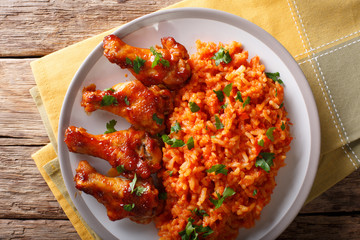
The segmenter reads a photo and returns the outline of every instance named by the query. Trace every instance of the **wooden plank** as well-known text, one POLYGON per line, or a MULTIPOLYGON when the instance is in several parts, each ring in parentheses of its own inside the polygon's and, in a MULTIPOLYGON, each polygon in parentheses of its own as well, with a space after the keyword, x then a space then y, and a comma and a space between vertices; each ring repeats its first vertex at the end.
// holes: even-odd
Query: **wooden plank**
POLYGON ((355 171, 350 175, 343 180, 338 183, 308 204, 301 211, 301 213, 311 213, 334 212, 338 213, 345 212, 360 212, 360 187, 360 171, 355 171))
POLYGON ((76 240, 80 238, 73 227, 69 220, 27 220, 5 219, 0 219, 0 239, 34 239, 38 240, 43 239, 71 239, 76 240))
POLYGON ((39 147, 27 147, 5 146, 1 146, 0 163, 0 218, 6 218, 13 219, 17 218, 24 219, 68 219, 44 180, 40 174, 34 162, 30 157, 31 154, 39 149, 39 147))
POLYGON ((36 0, 28 1, 14 0, 12 1, 0 1, 0 57, 19 56, 41 56, 55 51, 77 42, 105 31, 119 26, 127 22, 144 15, 150 13, 179 1, 180 0, 159 0, 155 1, 133 0, 103 0, 53 1, 36 0))
POLYGON ((34 59, 0 59, 0 113, 0 145, 43 145, 49 142, 48 138, 36 106, 28 90, 36 85, 30 67, 30 62, 34 59))
POLYGON ((346 239, 350 239, 355 240, 360 239, 360 218, 359 214, 356 214, 348 216, 326 216, 322 215, 316 216, 298 216, 295 220, 281 235, 277 240, 294 239, 308 240, 319 239, 333 240, 346 239))

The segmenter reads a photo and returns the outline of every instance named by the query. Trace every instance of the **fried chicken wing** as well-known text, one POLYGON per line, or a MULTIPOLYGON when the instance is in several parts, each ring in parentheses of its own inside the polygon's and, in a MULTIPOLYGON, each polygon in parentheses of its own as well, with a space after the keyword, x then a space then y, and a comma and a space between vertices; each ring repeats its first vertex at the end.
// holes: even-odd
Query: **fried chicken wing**
POLYGON ((172 109, 172 97, 170 91, 166 89, 161 89, 157 86, 146 87, 139 81, 135 80, 127 83, 120 83, 114 86, 109 90, 104 91, 96 90, 96 85, 92 84, 83 89, 83 95, 81 104, 88 113, 99 109, 104 110, 125 118, 130 123, 137 129, 142 129, 154 134, 158 133, 165 129, 165 115, 169 114, 172 109), (106 102, 110 97, 110 101, 106 102))
POLYGON ((114 178, 105 176, 99 173, 86 161, 80 161, 80 162, 76 170, 76 174, 74 180, 76 183, 76 188, 96 198, 98 202, 102 203, 106 208, 109 219, 113 221, 122 219, 127 217, 136 222, 146 224, 151 222, 152 218, 160 211, 158 195, 158 191, 155 187, 150 178, 146 180, 137 180, 133 188, 130 183, 133 181, 120 178, 114 178))
POLYGON ((157 172, 161 167, 162 153, 158 141, 150 137, 148 133, 130 128, 127 130, 119 131, 112 133, 96 135, 89 134, 84 128, 79 128, 71 126, 66 129, 64 142, 67 144, 69 151, 79 153, 86 154, 101 158, 109 162, 112 167, 115 168, 121 165, 127 171, 131 171, 135 173, 143 179, 149 178, 151 173, 157 172))
POLYGON ((191 70, 190 65, 186 62, 189 58, 188 52, 184 46, 177 42, 171 37, 165 37, 161 39, 161 41, 163 48, 156 46, 153 50, 134 47, 123 42, 120 38, 115 35, 110 35, 105 37, 103 42, 104 54, 111 63, 115 63, 122 68, 128 68, 134 76, 146 86, 163 84, 170 89, 174 90, 184 85, 191 75, 191 70))

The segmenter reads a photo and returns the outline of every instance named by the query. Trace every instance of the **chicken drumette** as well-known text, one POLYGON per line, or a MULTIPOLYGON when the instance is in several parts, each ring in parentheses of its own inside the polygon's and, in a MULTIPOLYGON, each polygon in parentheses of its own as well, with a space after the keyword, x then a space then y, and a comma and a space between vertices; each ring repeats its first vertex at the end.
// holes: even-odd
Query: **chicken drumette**
POLYGON ((127 130, 119 131, 112 133, 96 135, 89 134, 84 128, 78 128, 73 126, 69 126, 65 133, 65 143, 67 144, 69 151, 79 153, 86 154, 101 158, 109 162, 113 168, 120 166, 131 176, 134 172, 143 179, 149 178, 151 173, 157 172, 161 167, 162 153, 158 141, 150 137, 148 133, 130 128, 127 130))
POLYGON ((122 219, 127 217, 136 222, 146 224, 151 222, 152 218, 161 210, 158 195, 158 191, 152 182, 151 178, 144 180, 128 180, 117 177, 115 178, 107 177, 99 173, 86 161, 81 161, 76 170, 75 180, 77 189, 91 195, 96 198, 98 202, 102 203, 106 208, 109 219, 113 221, 122 219), (131 183, 135 183, 132 187, 131 183))
POLYGON ((184 46, 177 42, 171 37, 165 37, 160 40, 164 48, 157 47, 151 49, 139 48, 131 46, 123 42, 120 38, 115 35, 110 35, 105 37, 103 42, 104 54, 110 62, 115 63, 122 68, 128 68, 137 79, 147 86, 154 85, 164 85, 170 89, 174 90, 184 85, 191 75, 191 70, 190 65, 186 62, 189 58, 188 52, 184 46))
POLYGON ((92 84, 83 89, 83 95, 81 104, 85 109, 86 112, 91 112, 100 109, 111 112, 119 116, 123 117, 137 129, 142 129, 153 134, 157 133, 165 129, 165 115, 169 114, 172 109, 172 97, 170 91, 166 89, 161 89, 157 86, 146 87, 139 81, 135 80, 127 83, 120 83, 104 91, 96 90, 96 86, 92 84))

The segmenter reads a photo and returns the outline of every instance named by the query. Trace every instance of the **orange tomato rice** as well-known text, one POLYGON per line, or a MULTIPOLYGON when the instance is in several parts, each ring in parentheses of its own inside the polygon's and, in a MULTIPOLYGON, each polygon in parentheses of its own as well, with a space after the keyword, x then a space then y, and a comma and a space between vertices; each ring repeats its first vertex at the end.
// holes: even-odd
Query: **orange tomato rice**
MULTIPOLYGON (((204 227, 209 226, 214 232, 207 236, 206 239, 236 239, 240 228, 251 228, 260 217, 263 207, 269 203, 273 190, 276 185, 275 178, 279 169, 285 165, 286 154, 290 149, 291 136, 289 127, 290 123, 286 111, 283 106, 284 94, 283 86, 267 77, 265 73, 265 66, 261 64, 258 55, 248 61, 248 52, 243 50, 241 44, 237 42, 232 42, 227 45, 196 41, 197 51, 189 60, 192 68, 192 76, 188 84, 177 92, 174 101, 175 107, 167 122, 168 129, 177 122, 181 125, 181 131, 169 133, 170 138, 182 139, 185 144, 192 136, 194 140, 194 147, 189 150, 187 146, 181 147, 171 147, 167 143, 163 149, 163 167, 158 176, 162 180, 167 196, 164 212, 154 220, 159 231, 160 239, 181 239, 179 232, 184 231, 191 217, 193 224, 204 227), (273 154, 272 164, 269 172, 254 164, 263 152, 273 154), (220 63, 217 67, 212 57, 222 47, 228 51, 232 59, 228 64, 220 63), (217 209, 211 199, 218 200, 223 193, 225 188, 231 188, 236 193, 224 199, 223 203, 217 209), (232 82, 230 96, 224 94, 224 98, 221 102, 214 91, 221 91, 232 82), (225 165, 228 174, 205 171, 218 164, 225 165), (195 102, 201 109, 196 112, 192 112, 189 106, 189 102, 195 102), (272 127, 272 138, 265 133, 272 127), (223 126, 217 126, 217 116, 223 126), (205 214, 196 214, 195 209, 200 210, 205 214), (238 97, 237 92, 241 92, 242 103, 238 97), (249 96, 249 104, 243 104, 249 96)), ((200 232, 199 239, 204 239, 200 232)))

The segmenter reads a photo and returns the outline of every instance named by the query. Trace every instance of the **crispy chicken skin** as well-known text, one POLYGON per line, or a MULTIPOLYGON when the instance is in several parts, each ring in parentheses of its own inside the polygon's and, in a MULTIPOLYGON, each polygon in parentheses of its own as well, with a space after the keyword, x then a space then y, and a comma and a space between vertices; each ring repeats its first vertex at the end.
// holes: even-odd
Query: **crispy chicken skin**
POLYGON ((92 84, 84 88, 81 104, 84 107, 85 111, 89 113, 99 109, 107 111, 119 116, 123 117, 137 129, 141 129, 153 134, 158 133, 165 129, 165 115, 169 114, 173 107, 171 92, 166 89, 161 89, 157 86, 146 87, 139 81, 135 80, 127 83, 119 83, 111 88, 116 91, 108 90, 104 91, 96 90, 96 85, 92 84), (105 95, 113 96, 116 100, 113 104, 107 106, 101 103, 105 95), (156 118, 164 120, 159 122, 154 120, 154 114, 156 114, 156 118))
POLYGON ((114 169, 118 166, 123 165, 125 171, 130 171, 137 174, 140 178, 144 179, 149 178, 151 173, 157 172, 161 167, 162 153, 158 141, 150 137, 148 133, 130 128, 127 130, 119 131, 112 133, 96 135, 89 134, 84 128, 79 128, 71 126, 66 129, 64 142, 67 144, 69 151, 77 153, 87 154, 93 156, 101 158, 109 162, 114 169))
POLYGON ((110 35, 105 37, 103 42, 104 54, 110 62, 118 65, 122 68, 128 68, 135 77, 137 79, 147 86, 154 85, 163 85, 173 90, 179 88, 184 85, 191 75, 191 70, 190 65, 186 62, 189 58, 188 52, 184 46, 177 42, 171 37, 165 37, 160 40, 164 48, 157 46, 155 48, 156 52, 161 53, 163 59, 167 60, 169 62, 169 66, 165 66, 159 62, 156 66, 152 68, 152 64, 155 59, 155 57, 149 49, 139 48, 128 45, 115 35, 110 35), (137 74, 133 69, 133 65, 129 63, 129 59, 132 64, 137 57, 146 60, 143 66, 141 66, 140 70, 137 74))
POLYGON ((133 181, 120 178, 114 178, 105 176, 99 173, 86 161, 80 161, 80 162, 76 170, 76 174, 74 180, 76 183, 76 188, 96 198, 98 202, 102 203, 106 208, 109 219, 113 221, 122 219, 127 217, 136 222, 146 224, 151 222, 152 218, 157 214, 160 209, 159 207, 158 192, 153 183, 151 178, 144 180, 137 180, 133 192, 130 183, 133 181), (137 193, 136 188, 140 187, 144 188, 141 194, 137 193), (134 206, 129 212, 123 208, 126 206, 134 206))

